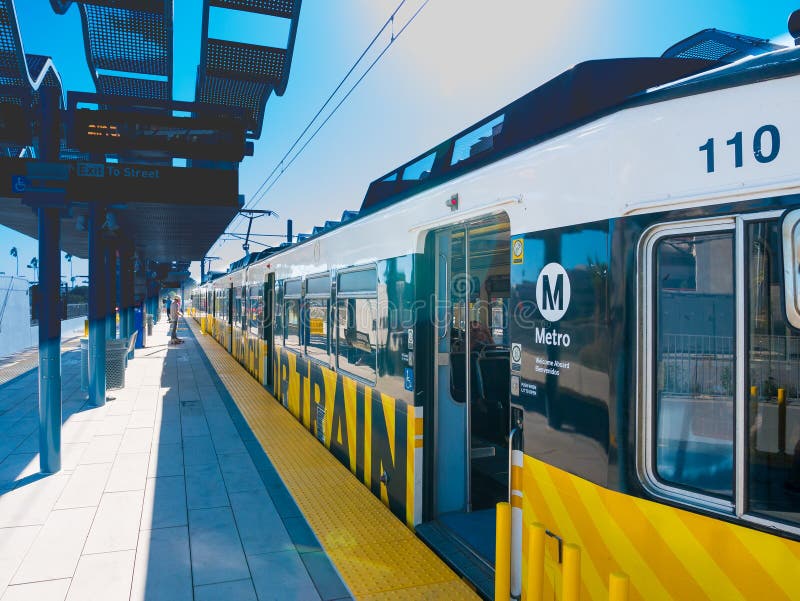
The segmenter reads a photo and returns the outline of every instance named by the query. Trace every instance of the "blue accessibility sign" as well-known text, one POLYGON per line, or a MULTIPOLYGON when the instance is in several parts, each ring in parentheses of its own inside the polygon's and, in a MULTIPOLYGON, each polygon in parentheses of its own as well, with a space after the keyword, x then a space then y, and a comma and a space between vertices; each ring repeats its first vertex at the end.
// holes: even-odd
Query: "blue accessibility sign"
POLYGON ((414 375, 413 368, 407 366, 404 371, 404 386, 405 390, 412 391, 414 390, 414 375))
POLYGON ((12 191, 15 193, 23 193, 30 187, 30 183, 27 177, 20 175, 12 175, 12 191))

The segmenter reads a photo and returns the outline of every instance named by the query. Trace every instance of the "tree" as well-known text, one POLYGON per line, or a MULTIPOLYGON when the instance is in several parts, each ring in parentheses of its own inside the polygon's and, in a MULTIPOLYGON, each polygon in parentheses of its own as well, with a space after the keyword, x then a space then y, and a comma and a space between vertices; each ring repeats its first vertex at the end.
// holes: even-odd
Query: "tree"
POLYGON ((19 264, 18 251, 16 247, 12 247, 10 251, 10 255, 16 259, 16 276, 19 276, 19 264))

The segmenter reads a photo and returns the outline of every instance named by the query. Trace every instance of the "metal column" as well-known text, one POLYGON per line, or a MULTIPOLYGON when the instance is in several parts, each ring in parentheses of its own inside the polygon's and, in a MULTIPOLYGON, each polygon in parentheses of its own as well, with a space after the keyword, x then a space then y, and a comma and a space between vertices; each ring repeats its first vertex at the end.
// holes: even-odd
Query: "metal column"
MULTIPOLYGON (((60 207, 66 207, 65 191, 62 187, 60 192, 46 192, 40 198, 41 205, 34 201, 33 206, 38 206, 38 246, 40 266, 39 279, 39 430, 40 472, 45 473, 55 473, 61 470, 61 312, 60 285, 61 267, 60 244, 60 207)), ((60 94, 53 88, 44 88, 41 93, 42 111, 39 136, 41 158, 48 162, 58 161, 60 142, 60 94)), ((63 182, 65 173, 56 173, 60 169, 55 169, 50 175, 63 182)))
POLYGON ((118 297, 117 292, 118 272, 117 253, 116 248, 108 244, 106 252, 107 252, 106 274, 107 272, 106 283, 103 287, 107 297, 107 337, 113 339, 117 339, 117 315, 118 297))
POLYGON ((38 236, 40 265, 39 278, 39 305, 38 309, 39 327, 39 430, 40 470, 43 473, 55 473, 61 470, 61 352, 60 251, 60 233, 59 208, 38 208, 38 236))
MULTIPOLYGON (((121 338, 128 338, 134 333, 134 273, 133 269, 134 255, 133 249, 128 246, 120 250, 119 261, 120 323, 121 338)), ((128 356, 129 359, 133 359, 133 351, 128 356)))
POLYGON ((106 399, 106 314, 107 294, 105 288, 108 284, 106 276, 106 254, 99 229, 102 222, 102 209, 92 203, 89 219, 89 300, 88 306, 89 318, 89 363, 88 367, 89 385, 89 401, 96 406, 104 406, 106 399))

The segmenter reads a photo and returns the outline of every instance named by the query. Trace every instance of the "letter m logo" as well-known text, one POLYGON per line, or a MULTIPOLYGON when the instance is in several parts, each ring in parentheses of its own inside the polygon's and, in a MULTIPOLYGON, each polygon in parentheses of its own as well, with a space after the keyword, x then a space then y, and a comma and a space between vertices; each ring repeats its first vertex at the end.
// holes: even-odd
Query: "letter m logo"
POLYGON ((563 274, 557 274, 554 289, 551 285, 551 281, 549 275, 544 275, 542 279, 542 295, 540 301, 540 306, 545 310, 563 310, 563 274))

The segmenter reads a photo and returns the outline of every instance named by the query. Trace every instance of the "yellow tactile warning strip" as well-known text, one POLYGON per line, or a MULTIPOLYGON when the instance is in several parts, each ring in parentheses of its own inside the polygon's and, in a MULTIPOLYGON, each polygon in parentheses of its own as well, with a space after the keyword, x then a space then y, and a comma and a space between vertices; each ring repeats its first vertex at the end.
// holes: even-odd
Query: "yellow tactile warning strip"
MULTIPOLYGON (((38 367, 38 347, 32 347, 0 360, 0 386, 19 376, 33 369, 38 367)), ((62 352, 72 350, 78 346, 79 342, 78 338, 62 341, 62 352)))
POLYGON ((187 320, 201 347, 270 459, 333 563, 354 596, 359 600, 399 599, 478 599, 475 593, 374 496, 341 464, 239 364, 212 338, 202 335, 196 323, 187 320))

